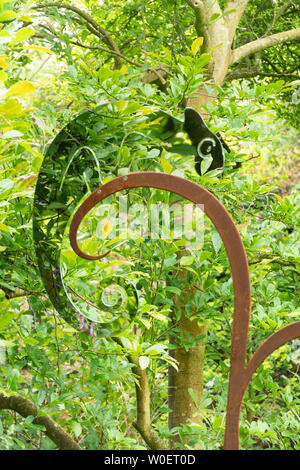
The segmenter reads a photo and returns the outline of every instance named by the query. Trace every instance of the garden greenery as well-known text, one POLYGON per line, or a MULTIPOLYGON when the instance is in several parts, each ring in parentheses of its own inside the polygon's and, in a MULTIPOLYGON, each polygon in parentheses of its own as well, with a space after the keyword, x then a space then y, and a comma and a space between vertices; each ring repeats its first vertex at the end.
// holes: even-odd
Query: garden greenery
MULTIPOLYGON (((99 112, 99 119, 86 123, 84 138, 74 132, 74 153, 82 144, 90 148, 99 163, 102 184, 120 175, 138 171, 158 171, 180 176, 198 183, 213 193, 231 214, 240 232, 249 261, 252 291, 252 308, 248 349, 249 357, 271 333, 294 321, 299 314, 299 222, 300 200, 296 169, 298 164, 296 120, 286 119, 279 112, 286 106, 295 111, 293 79, 270 77, 234 80, 217 87, 217 97, 206 105, 211 131, 220 133, 230 148, 223 172, 213 171, 200 176, 194 171, 194 156, 186 152, 187 137, 182 133, 173 136, 172 143, 156 134, 148 115, 160 109, 182 120, 181 102, 201 87, 209 94, 212 86, 205 83, 205 72, 211 56, 200 51, 201 42, 189 31, 185 34, 179 22, 175 31, 184 40, 176 42, 171 22, 166 24, 165 36, 148 41, 143 55, 138 55, 136 42, 127 59, 118 67, 107 52, 78 46, 85 38, 78 16, 78 37, 74 33, 74 16, 71 12, 61 15, 55 6, 48 17, 46 10, 35 9, 32 1, 26 3, 0 0, 0 391, 3 396, 22 396, 34 404, 42 416, 47 415, 56 422, 84 449, 147 449, 149 445, 134 424, 136 417, 136 366, 146 372, 149 384, 152 426, 167 449, 170 437, 176 435, 178 448, 218 449, 222 448, 227 395, 233 303, 232 281, 227 257, 218 233, 205 216, 203 239, 197 249, 181 254, 187 243, 184 239, 137 237, 125 240, 110 237, 111 221, 94 210, 88 215, 80 233, 80 244, 90 254, 112 248, 112 253, 98 262, 88 261, 75 256, 65 232, 61 260, 69 295, 80 310, 91 318, 102 310, 102 282, 111 275, 120 276, 134 285, 139 297, 137 314, 114 339, 105 329, 97 336, 83 328, 75 329, 58 315, 45 292, 37 265, 32 232, 33 199, 40 166, 51 141, 65 126, 86 110, 99 112), (202 418, 172 429, 168 428, 168 370, 178 368, 171 349, 179 345, 189 351, 201 338, 189 337, 176 328, 179 313, 174 308, 174 296, 181 297, 189 286, 195 286, 195 295, 185 304, 186 314, 208 322, 204 372, 204 391, 201 403, 196 403, 197 412, 202 418), (141 79, 142 73, 162 63, 169 70, 163 89, 155 80, 147 83, 141 79), (185 283, 179 274, 185 271, 185 283)), ((299 339, 291 341, 269 356, 259 368, 247 390, 242 409, 240 435, 242 449, 300 449, 299 339)), ((58 445, 32 415, 22 416, 10 410, 2 410, 0 416, 0 449, 56 449, 58 445)), ((117 24, 126 30, 124 41, 146 41, 142 26, 144 20, 136 21, 137 4, 126 1, 117 24)), ((130 206, 181 202, 168 192, 143 188, 127 192, 130 206)), ((102 13, 93 1, 80 2, 111 30, 116 23, 116 11, 104 6, 102 13)), ((89 194, 94 169, 88 167, 77 178, 89 194)), ((154 5, 148 17, 152 30, 162 27, 154 5)), ((109 204, 117 206, 117 198, 110 197, 109 204)))

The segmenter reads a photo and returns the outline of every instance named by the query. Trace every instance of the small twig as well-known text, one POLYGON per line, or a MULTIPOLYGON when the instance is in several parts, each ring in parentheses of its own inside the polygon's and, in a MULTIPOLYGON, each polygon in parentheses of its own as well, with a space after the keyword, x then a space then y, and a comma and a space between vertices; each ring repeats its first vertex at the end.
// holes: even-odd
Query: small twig
POLYGON ((142 22, 143 38, 143 42, 142 46, 144 55, 144 60, 146 64, 147 61, 146 44, 146 34, 145 17, 145 0, 142 0, 141 9, 142 22))
POLYGON ((238 70, 233 70, 226 75, 225 80, 225 81, 237 79, 249 78, 253 78, 257 76, 268 77, 272 77, 279 78, 284 77, 288 78, 297 79, 299 78, 299 75, 287 72, 274 73, 270 72, 269 73, 265 72, 261 72, 257 70, 241 69, 236 69, 238 70))
POLYGON ((77 41, 71 41, 69 42, 80 47, 93 50, 97 49, 119 57, 131 64, 138 67, 142 67, 144 65, 133 61, 125 56, 119 52, 109 49, 103 47, 98 45, 85 45, 77 41))
MULTIPOLYGON (((140 367, 137 357, 129 353, 125 353, 127 358, 133 365, 133 372, 137 378, 137 383, 135 384, 136 392, 136 421, 133 425, 143 438, 149 447, 154 450, 167 450, 166 446, 156 431, 153 429, 150 414, 150 394, 148 381, 146 371, 140 367)), ((111 338, 124 349, 121 339, 117 337, 111 338)))
POLYGON ((46 9, 50 7, 54 7, 66 9, 72 11, 78 15, 86 21, 89 26, 93 28, 93 32, 97 32, 110 49, 109 50, 116 53, 115 65, 117 69, 121 68, 122 63, 118 54, 120 51, 116 43, 109 32, 96 22, 94 18, 86 12, 71 4, 67 3, 53 2, 49 2, 48 4, 38 5, 31 7, 38 10, 41 9, 46 9))
POLYGON ((75 291, 69 286, 66 287, 75 295, 79 298, 84 301, 89 305, 91 306, 97 310, 101 312, 103 312, 104 311, 100 309, 97 305, 93 304, 93 303, 82 296, 75 291))
POLYGON ((263 261, 266 260, 270 260, 271 263, 275 263, 279 264, 283 266, 297 268, 297 266, 300 266, 300 263, 295 260, 291 260, 282 258, 277 258, 273 256, 275 255, 264 253, 258 253, 259 257, 256 259, 252 261, 249 260, 249 265, 258 264, 263 261))
POLYGON ((28 80, 32 80, 36 74, 37 75, 39 73, 48 61, 50 58, 49 54, 45 59, 39 66, 32 74, 28 79, 28 80))

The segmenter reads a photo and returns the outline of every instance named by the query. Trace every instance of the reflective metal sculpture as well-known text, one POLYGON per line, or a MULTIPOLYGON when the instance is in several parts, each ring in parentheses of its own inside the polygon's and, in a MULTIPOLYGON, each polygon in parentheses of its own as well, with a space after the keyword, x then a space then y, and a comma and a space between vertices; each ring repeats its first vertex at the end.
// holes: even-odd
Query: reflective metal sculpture
MULTIPOLYGON (((44 286, 53 305, 66 321, 76 328, 82 326, 82 313, 72 300, 72 296, 68 292, 64 283, 61 267, 60 257, 63 238, 70 217, 83 198, 101 184, 107 170, 113 163, 110 159, 109 147, 114 144, 108 129, 119 117, 118 109, 108 105, 102 105, 91 109, 81 114, 68 124, 54 139, 47 151, 41 166, 35 192, 33 220, 33 234, 39 270, 44 286)), ((223 160, 223 152, 219 139, 207 128, 198 112, 188 107, 185 112, 185 123, 178 119, 158 109, 150 114, 148 120, 153 123, 151 127, 151 135, 165 141, 172 141, 172 136, 185 129, 192 141, 192 145, 185 145, 185 152, 192 155, 200 151, 207 156, 212 152, 213 160, 211 167, 216 168, 223 160), (216 145, 210 148, 210 143, 215 138, 216 145)), ((108 335, 115 331, 116 325, 112 325, 111 321, 103 322, 99 320, 95 321, 95 314, 92 319, 87 318, 83 328, 88 331, 97 332, 101 335, 108 335)), ((127 291, 132 293, 133 285, 127 284, 127 291)), ((200 171, 200 166, 196 163, 196 171, 200 171)), ((172 143, 168 148, 172 153, 172 143)), ((174 146, 174 152, 179 150, 174 146)))
POLYGON ((207 171, 211 171, 217 169, 223 169, 225 157, 224 152, 224 148, 228 153, 230 150, 221 137, 213 133, 207 126, 199 113, 192 108, 185 108, 185 119, 184 128, 190 138, 192 143, 196 149, 195 164, 195 168, 198 174, 202 175, 202 163, 204 159, 208 159, 207 171))

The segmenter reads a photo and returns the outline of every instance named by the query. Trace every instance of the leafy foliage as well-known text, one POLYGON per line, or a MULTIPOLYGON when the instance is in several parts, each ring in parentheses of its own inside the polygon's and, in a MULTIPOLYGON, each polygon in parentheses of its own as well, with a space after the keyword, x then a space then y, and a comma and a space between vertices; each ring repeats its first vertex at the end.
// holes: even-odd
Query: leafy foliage
MULTIPOLYGON (((81 242, 90 254, 114 246, 112 255, 96 263, 77 258, 70 248, 66 232, 62 257, 73 298, 82 309, 98 311, 101 299, 99 276, 117 274, 134 283, 139 293, 139 310, 133 322, 115 341, 108 337, 97 338, 74 329, 59 317, 45 294, 38 272, 32 239, 32 219, 34 188, 45 151, 54 136, 78 114, 89 107, 100 112, 98 105, 104 105, 98 125, 86 128, 87 142, 101 164, 101 179, 104 183, 117 176, 140 170, 162 171, 190 179, 210 190, 231 213, 241 233, 250 264, 253 304, 248 350, 249 357, 272 332, 295 320, 299 312, 299 221, 300 199, 295 169, 297 165, 296 132, 290 120, 278 119, 276 109, 283 107, 291 86, 283 80, 235 81, 219 88, 218 98, 205 107, 212 117, 209 124, 213 132, 221 132, 231 149, 222 176, 217 170, 199 177, 194 170, 193 155, 185 154, 186 138, 180 134, 174 137, 174 148, 156 135, 154 127, 149 124, 148 113, 158 108, 180 117, 180 103, 203 84, 209 55, 200 53, 201 40, 183 27, 192 15, 180 2, 153 2, 147 16, 147 35, 141 3, 119 2, 118 8, 92 1, 83 2, 94 19, 108 30, 124 31, 122 52, 130 59, 117 66, 116 57, 104 51, 76 46, 92 35, 90 45, 99 46, 98 38, 85 28, 73 11, 60 15, 57 6, 49 10, 30 9, 32 5, 0 1, 0 136, 0 383, 1 389, 28 397, 45 413, 57 421, 86 449, 146 449, 145 443, 134 427, 136 375, 128 355, 138 359, 141 369, 147 372, 151 394, 152 424, 164 441, 174 434, 179 434, 184 448, 221 448, 224 428, 228 379, 233 302, 232 281, 225 250, 214 227, 205 218, 202 248, 179 257, 186 240, 135 238, 119 245, 120 240, 109 238, 110 224, 96 210, 90 213, 81 232, 81 242), (197 287, 196 295, 185 304, 188 315, 209 319, 209 332, 206 341, 205 385, 203 400, 196 405, 203 419, 200 425, 193 422, 173 430, 168 430, 167 367, 178 368, 172 356, 172 346, 180 344, 187 350, 197 342, 173 328, 173 344, 169 344, 171 310, 178 321, 180 314, 174 307, 174 295, 180 296, 190 284, 197 287), (164 85, 142 81, 141 74, 159 64, 167 66, 170 74, 164 85), (187 273, 186 285, 176 275, 184 269, 187 273), (105 145, 99 144, 99 133, 105 137, 105 145), (111 119, 111 112, 118 113, 119 119, 111 119)), ((274 353, 258 369, 244 399, 241 424, 241 447, 256 449, 299 449, 299 340, 294 340, 274 353)), ((2 449, 54 449, 55 445, 30 418, 22 419, 4 410, 0 418, 0 445, 2 449)), ((166 192, 140 189, 129 193, 131 204, 169 204, 179 202, 166 192)), ((91 174, 86 170, 87 192, 91 174)))

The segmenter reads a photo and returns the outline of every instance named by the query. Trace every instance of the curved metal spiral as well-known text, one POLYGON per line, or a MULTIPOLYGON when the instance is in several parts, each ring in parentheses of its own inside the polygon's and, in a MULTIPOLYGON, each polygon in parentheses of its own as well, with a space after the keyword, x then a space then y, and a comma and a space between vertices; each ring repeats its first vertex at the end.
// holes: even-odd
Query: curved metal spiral
MULTIPOLYGON (((77 307, 64 284, 64 277, 60 256, 64 234, 71 216, 84 197, 90 194, 80 206, 72 219, 70 227, 70 238, 72 247, 79 256, 85 255, 86 259, 95 259, 80 250, 77 241, 77 231, 82 220, 92 207, 107 197, 123 189, 142 187, 158 188, 175 193, 197 204, 203 205, 206 214, 214 224, 224 243, 230 263, 234 288, 234 312, 231 351, 231 359, 224 449, 239 449, 239 418, 243 395, 253 374, 261 362, 276 349, 286 342, 300 335, 300 321, 283 328, 267 339, 246 365, 246 356, 251 298, 248 264, 243 244, 233 220, 220 202, 209 192, 197 184, 175 176, 161 173, 149 172, 136 173, 117 178, 102 186, 99 158, 95 155, 93 148, 101 144, 101 139, 96 131, 92 134, 88 131, 102 127, 102 117, 96 108, 81 114, 60 132, 49 147, 42 164, 35 191, 33 221, 33 233, 39 270, 46 290, 53 305, 66 321, 76 328, 95 336, 112 335, 123 329, 134 316, 138 306, 138 296, 134 284, 120 276, 116 279, 105 277, 101 280, 101 287, 111 289, 99 295, 97 312, 93 311, 90 319, 77 307)), ((198 125, 192 126, 185 125, 185 129, 189 134, 195 147, 199 144, 200 158, 218 147, 201 148, 203 136, 199 140, 198 125)), ((223 162, 222 152, 217 152, 214 164, 220 166, 223 162)), ((105 146, 102 141, 102 149, 105 155, 105 146)), ((184 123, 177 121, 179 128, 184 123)))
MULTIPOLYGON (((51 302, 60 315, 74 328, 82 330, 83 323, 85 331, 95 333, 100 336, 115 334, 118 330, 115 325, 108 321, 95 323, 93 319, 86 318, 81 310, 76 305, 64 282, 64 271, 61 262, 61 252, 64 236, 70 217, 80 202, 97 187, 102 184, 102 179, 106 172, 105 168, 111 168, 115 162, 109 160, 110 156, 107 148, 111 139, 116 138, 112 131, 117 122, 121 122, 118 110, 108 103, 88 110, 80 114, 58 133, 47 150, 41 166, 35 190, 33 213, 33 236, 38 266, 42 281, 51 302), (84 324, 82 319, 84 315, 84 324)), ((155 122, 150 131, 149 141, 154 137, 167 138, 184 125, 181 121, 159 110, 155 113, 151 107, 152 114, 148 114, 148 119, 155 122), (171 128, 166 132, 166 124, 171 122, 171 128)), ((116 141, 116 146, 121 143, 116 141)))
MULTIPOLYGON (((93 207, 108 196, 124 189, 140 187, 148 187, 166 190, 182 196, 196 204, 202 204, 205 212, 217 229, 222 239, 230 262, 234 291, 234 309, 231 348, 231 359, 226 418, 224 449, 239 450, 239 427, 240 413, 243 397, 248 384, 260 364, 275 350, 287 342, 300 336, 300 321, 290 324, 271 335, 258 349, 246 364, 246 357, 251 306, 251 292, 249 271, 247 258, 240 235, 231 217, 221 203, 209 192, 197 184, 173 175, 151 172, 140 172, 117 178, 97 189, 85 200, 74 215, 70 227, 70 240, 72 248, 80 257, 82 252, 78 252, 77 235, 78 229, 83 219, 93 207)), ((83 253, 84 257, 89 256, 83 253)))

